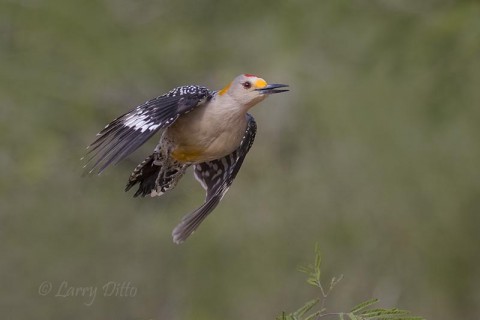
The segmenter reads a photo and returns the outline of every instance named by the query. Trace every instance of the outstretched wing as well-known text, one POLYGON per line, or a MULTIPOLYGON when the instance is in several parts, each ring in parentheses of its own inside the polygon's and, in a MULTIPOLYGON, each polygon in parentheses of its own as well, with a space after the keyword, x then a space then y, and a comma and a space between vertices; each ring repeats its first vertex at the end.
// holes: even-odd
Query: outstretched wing
POLYGON ((191 213, 185 216, 172 233, 174 243, 180 243, 186 240, 197 228, 200 224, 215 208, 219 203, 229 188, 236 176, 247 154, 253 143, 256 132, 256 123, 251 115, 247 113, 247 127, 243 138, 239 147, 232 153, 220 159, 206 162, 195 165, 194 170, 195 177, 201 184, 206 191, 206 198, 203 205, 191 213))
POLYGON ((89 173, 97 170, 100 174, 109 164, 116 164, 138 148, 159 130, 168 127, 180 116, 190 111, 197 106, 203 104, 212 97, 212 93, 206 88, 198 86, 184 86, 173 89, 166 94, 148 101, 141 105, 115 119, 105 127, 102 131, 97 134, 97 138, 88 148, 86 166, 89 173))

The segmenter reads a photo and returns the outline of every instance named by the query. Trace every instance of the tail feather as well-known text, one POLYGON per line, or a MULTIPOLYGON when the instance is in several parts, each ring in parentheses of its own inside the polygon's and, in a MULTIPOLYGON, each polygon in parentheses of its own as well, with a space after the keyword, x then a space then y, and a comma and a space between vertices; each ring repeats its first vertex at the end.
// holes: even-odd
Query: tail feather
POLYGON ((136 167, 130 176, 125 189, 126 192, 130 190, 134 186, 138 183, 140 184, 138 190, 135 192, 134 197, 142 196, 143 197, 151 193, 151 192, 155 187, 155 181, 157 177, 161 167, 154 164, 154 156, 153 154, 148 157, 136 167))

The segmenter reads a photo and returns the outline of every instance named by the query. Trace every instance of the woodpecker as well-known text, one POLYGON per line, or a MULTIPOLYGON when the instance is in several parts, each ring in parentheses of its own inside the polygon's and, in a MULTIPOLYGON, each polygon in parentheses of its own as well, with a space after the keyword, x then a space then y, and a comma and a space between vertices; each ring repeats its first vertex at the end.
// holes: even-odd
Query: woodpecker
POLYGON ((125 191, 138 184, 134 197, 159 196, 174 188, 189 166, 194 166, 194 176, 206 191, 205 201, 200 207, 185 216, 172 232, 173 240, 176 244, 184 242, 197 228, 200 224, 217 206, 231 185, 253 143, 256 132, 256 123, 252 115, 248 113, 249 109, 263 100, 269 95, 288 91, 288 85, 280 84, 269 84, 263 79, 251 74, 243 74, 238 76, 229 84, 219 91, 213 91, 201 86, 189 85, 175 88, 163 95, 147 101, 115 119, 97 134, 96 140, 87 147, 86 163, 85 167, 89 173, 95 172, 99 174, 112 164, 116 164, 138 148, 157 132, 162 131, 159 143, 151 154, 133 170, 128 180, 125 191))

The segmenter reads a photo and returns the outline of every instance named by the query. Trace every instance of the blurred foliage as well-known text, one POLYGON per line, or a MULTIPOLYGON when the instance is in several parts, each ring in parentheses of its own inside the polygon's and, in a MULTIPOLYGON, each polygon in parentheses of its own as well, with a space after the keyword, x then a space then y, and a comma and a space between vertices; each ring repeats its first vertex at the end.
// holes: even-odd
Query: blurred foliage
POLYGON ((416 316, 412 316, 409 311, 394 308, 390 309, 372 307, 380 301, 376 298, 364 301, 356 305, 348 312, 331 312, 327 310, 327 299, 335 286, 342 280, 343 276, 337 278, 333 277, 330 281, 328 289, 325 289, 322 283, 321 272, 321 254, 317 243, 315 250, 315 260, 313 264, 303 266, 298 270, 308 274, 307 283, 319 290, 318 297, 307 302, 302 307, 291 313, 287 314, 284 311, 281 316, 277 317, 277 320, 318 320, 324 318, 330 318, 335 317, 340 320, 372 320, 376 319, 387 320, 425 320, 424 318, 416 316), (315 308, 320 310, 313 311, 315 308))
POLYGON ((384 304, 399 306, 430 319, 474 319, 480 312, 479 276, 480 164, 480 5, 478 1, 430 0, 245 1, 59 0, 0 0, 0 231, 1 317, 7 319, 219 319, 274 318, 279 309, 292 310, 308 299, 292 269, 300 258, 308 255, 310 244, 318 240, 330 262, 324 274, 345 274, 341 297, 330 306, 336 310, 372 295, 381 299, 384 304), (184 179, 174 191, 160 199, 134 199, 122 190, 130 171, 155 146, 154 140, 127 160, 98 177, 81 178, 80 158, 86 146, 106 123, 134 106, 178 85, 196 83, 218 90, 240 73, 255 73, 271 82, 290 83, 290 93, 273 97, 252 110, 259 127, 257 139, 227 197, 187 243, 176 247, 169 234, 181 217, 203 201, 203 191, 193 179, 184 179), (92 286, 100 288, 110 281, 129 282, 138 289, 134 297, 98 295, 91 306, 85 306, 86 296, 58 297, 54 294, 64 280, 74 288, 92 286), (52 282, 52 292, 42 297, 38 287, 45 281, 52 282))

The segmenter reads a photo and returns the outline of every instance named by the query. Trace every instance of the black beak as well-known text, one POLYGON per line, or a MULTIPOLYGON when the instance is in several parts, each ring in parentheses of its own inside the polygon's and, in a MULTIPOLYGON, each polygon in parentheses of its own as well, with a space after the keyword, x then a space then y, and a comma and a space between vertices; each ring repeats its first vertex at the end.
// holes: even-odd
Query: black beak
POLYGON ((290 86, 283 84, 270 84, 262 88, 256 89, 256 91, 258 91, 264 94, 271 94, 285 92, 290 90, 287 89, 279 89, 281 88, 285 88, 290 86))

